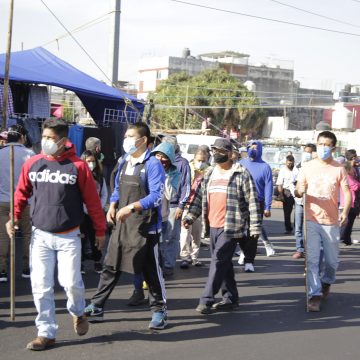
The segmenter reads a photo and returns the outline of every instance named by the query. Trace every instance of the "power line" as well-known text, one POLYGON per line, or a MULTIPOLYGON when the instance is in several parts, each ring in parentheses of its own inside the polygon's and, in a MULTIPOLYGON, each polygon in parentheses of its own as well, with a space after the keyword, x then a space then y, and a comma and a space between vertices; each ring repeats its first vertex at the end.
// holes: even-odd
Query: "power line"
POLYGON ((310 11, 288 4, 275 0, 268 0, 270 1, 281 5, 284 6, 295 9, 299 11, 313 15, 326 19, 337 22, 342 24, 349 25, 355 27, 360 28, 360 26, 350 23, 334 18, 330 17, 317 13, 310 11))
MULTIPOLYGON (((86 29, 90 27, 98 24, 102 22, 108 20, 105 18, 104 20, 103 18, 108 16, 109 15, 115 11, 112 11, 105 14, 81 25, 71 31, 71 33, 75 33, 86 29), (101 21, 99 20, 102 19, 101 21)), ((51 40, 47 42, 40 46, 45 46, 50 44, 61 39, 66 37, 69 36, 69 33, 64 33, 51 40)))
POLYGON ((181 105, 168 105, 156 104, 156 109, 165 109, 169 108, 178 109, 182 109, 186 108, 191 109, 284 109, 299 108, 322 109, 328 109, 333 108, 333 104, 315 105, 283 105, 279 104, 279 105, 275 104, 267 105, 263 104, 257 105, 251 105, 243 104, 230 106, 226 105, 222 106, 210 106, 200 105, 196 106, 188 105, 189 106, 181 105))
POLYGON ((109 82, 112 83, 108 76, 107 75, 102 69, 95 61, 87 51, 81 44, 73 35, 61 21, 56 15, 47 5, 43 0, 40 0, 43 4, 58 22, 65 30, 69 35, 76 43, 82 50, 87 56, 90 60, 98 69, 109 82))
MULTIPOLYGON (((243 92, 244 90, 250 93, 252 93, 256 95, 259 94, 278 94, 278 96, 309 96, 328 97, 333 95, 331 94, 317 94, 313 93, 305 94, 301 94, 294 92, 287 92, 265 91, 251 91, 243 89, 223 88, 217 88, 200 86, 184 85, 167 84, 162 86, 166 87, 185 88, 189 87, 189 89, 213 90, 217 91, 238 92, 243 92)), ((325 91, 331 91, 329 90, 322 90, 325 91)))
POLYGON ((261 96, 257 97, 251 96, 242 96, 238 97, 234 96, 233 97, 229 96, 203 96, 199 95, 197 96, 175 95, 171 96, 165 95, 157 95, 155 100, 162 99, 199 99, 208 100, 212 99, 223 100, 246 100, 250 99, 271 100, 291 100, 295 99, 303 101, 307 99, 318 100, 329 100, 333 101, 333 96, 324 96, 308 95, 302 94, 298 96, 295 93, 294 96, 282 97, 284 96, 261 96))
MULTIPOLYGON (((47 5, 43 0, 40 0, 43 4, 58 22, 65 30, 69 35, 82 50, 90 60, 99 70, 114 88, 118 89, 117 87, 108 76, 96 62, 87 51, 81 44, 67 28, 56 15, 47 5)), ((124 100, 127 106, 131 107, 135 112, 139 113, 139 111, 128 97, 123 97, 125 98, 124 100)))
POLYGON ((170 1, 190 6, 203 8, 211 10, 243 16, 257 19, 289 25, 311 29, 319 30, 327 32, 337 33, 339 34, 360 37, 360 34, 353 33, 335 30, 303 24, 297 23, 281 20, 271 18, 263 17, 245 13, 234 11, 203 5, 198 4, 184 1, 176 0, 170 0, 170 1))

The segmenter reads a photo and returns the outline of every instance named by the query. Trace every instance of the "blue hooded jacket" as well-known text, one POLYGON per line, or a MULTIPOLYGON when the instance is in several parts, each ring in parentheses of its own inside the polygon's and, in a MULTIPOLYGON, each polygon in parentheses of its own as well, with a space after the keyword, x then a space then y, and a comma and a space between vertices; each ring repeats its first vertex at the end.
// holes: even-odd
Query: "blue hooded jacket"
POLYGON ((259 201, 264 202, 264 210, 270 210, 272 202, 273 188, 272 171, 270 167, 266 162, 262 160, 262 142, 255 140, 250 142, 247 147, 248 151, 251 145, 256 144, 257 146, 256 157, 253 159, 248 158, 240 160, 240 164, 246 168, 250 173, 255 183, 258 195, 259 201))
MULTIPOLYGON (((144 185, 148 191, 148 195, 140 200, 139 201, 143 209, 146 210, 152 208, 156 208, 158 213, 157 224, 149 224, 148 232, 152 232, 153 231, 160 232, 162 227, 161 208, 161 203, 164 190, 165 176, 164 168, 163 167, 159 160, 152 156, 149 150, 146 150, 144 161, 145 163, 145 172, 141 172, 141 178, 144 185)), ((114 190, 110 198, 110 202, 118 202, 121 195, 119 192, 119 177, 125 162, 131 157, 126 153, 121 159, 120 157, 119 166, 115 178, 115 185, 114 190)))
POLYGON ((180 207, 178 208, 184 209, 188 201, 190 195, 191 185, 191 173, 189 164, 188 160, 182 157, 179 153, 175 153, 175 164, 180 174, 180 178, 179 189, 178 193, 171 199, 170 204, 170 208, 180 207))
POLYGON ((155 155, 158 151, 166 155, 169 159, 171 164, 169 169, 166 172, 170 179, 170 182, 173 188, 177 190, 179 189, 180 175, 181 175, 177 168, 176 164, 175 163, 175 152, 174 147, 171 143, 167 143, 163 142, 165 143, 160 143, 157 147, 153 149, 151 153, 155 155))

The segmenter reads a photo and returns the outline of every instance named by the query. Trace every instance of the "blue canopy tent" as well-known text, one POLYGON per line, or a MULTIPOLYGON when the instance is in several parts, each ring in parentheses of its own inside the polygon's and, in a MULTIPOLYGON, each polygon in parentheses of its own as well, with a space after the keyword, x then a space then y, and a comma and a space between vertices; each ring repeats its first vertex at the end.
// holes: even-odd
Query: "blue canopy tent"
MULTIPOLYGON (((105 109, 111 109, 142 114, 145 105, 134 97, 101 82, 80 71, 43 48, 39 47, 33 49, 11 53, 10 70, 9 77, 11 81, 26 83, 52 85, 72 91, 79 97, 85 107, 98 125, 103 125, 105 109)), ((0 79, 4 77, 5 60, 6 54, 0 54, 0 79)), ((116 121, 117 116, 113 116, 112 121, 116 121)))

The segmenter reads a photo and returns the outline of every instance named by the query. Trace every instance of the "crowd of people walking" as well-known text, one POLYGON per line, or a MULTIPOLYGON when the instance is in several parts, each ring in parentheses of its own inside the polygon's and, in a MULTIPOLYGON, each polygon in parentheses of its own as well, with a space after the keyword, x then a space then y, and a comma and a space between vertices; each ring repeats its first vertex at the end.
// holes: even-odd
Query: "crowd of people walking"
POLYGON ((79 336, 87 334, 90 322, 103 321, 106 304, 120 278, 122 272, 133 274, 134 291, 128 305, 136 306, 145 302, 144 288, 148 289, 148 298, 151 315, 149 328, 163 330, 169 320, 165 280, 192 266, 200 268, 203 264, 199 257, 201 240, 208 237, 211 256, 208 275, 196 311, 202 314, 209 314, 221 310, 235 310, 239 305, 239 296, 236 284, 233 263, 234 253, 239 255, 238 263, 244 266, 244 272, 254 272, 259 237, 263 243, 267 256, 276 256, 276 250, 269 239, 262 219, 271 217, 274 186, 276 186, 283 204, 284 230, 287 235, 295 235, 293 260, 306 258, 308 311, 320 311, 321 301, 328 296, 336 278, 340 241, 347 245, 352 245, 351 233, 354 222, 360 211, 360 180, 356 150, 347 149, 342 160, 332 158, 338 141, 331 131, 319 132, 316 144, 305 144, 301 161, 298 165, 290 153, 274 184, 272 168, 262 159, 263 145, 258 139, 247 143, 247 157, 240 159, 237 147, 228 139, 218 138, 210 148, 200 144, 190 164, 182 155, 175 136, 166 136, 154 146, 149 127, 143 122, 129 124, 123 143, 124 155, 120 157, 111 176, 110 184, 106 183, 102 168, 101 142, 96 138, 87 138, 85 151, 80 157, 76 156, 74 145, 68 139, 68 124, 62 120, 47 119, 42 125, 42 152, 36 155, 26 147, 26 131, 18 124, 1 133, 0 166, 2 173, 0 177, 0 282, 8 282, 9 238, 21 229, 23 247, 22 276, 30 279, 37 316, 35 321, 38 332, 37 337, 26 345, 29 350, 42 350, 54 346, 58 327, 55 317, 54 278, 56 265, 60 285, 64 288, 67 299, 67 308, 73 319, 74 330, 79 336), (92 260, 99 277, 98 288, 86 305, 83 277, 85 260, 92 260), (10 188, 9 151, 11 145, 15 149, 14 175, 17 186, 14 197, 14 218, 10 219, 10 188), (105 250, 106 232, 109 227, 112 231, 105 250), (295 206, 295 223, 291 218, 295 206), (216 296, 220 292, 221 300, 217 301, 216 296))

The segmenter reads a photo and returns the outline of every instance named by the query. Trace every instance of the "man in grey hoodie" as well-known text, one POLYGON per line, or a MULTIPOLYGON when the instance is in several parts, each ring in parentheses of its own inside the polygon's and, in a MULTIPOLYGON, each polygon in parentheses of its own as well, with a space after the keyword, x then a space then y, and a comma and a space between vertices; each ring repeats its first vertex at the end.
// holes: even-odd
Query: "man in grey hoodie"
MULTIPOLYGON (((7 143, 0 151, 0 168, 2 172, 0 178, 0 282, 8 282, 7 268, 8 264, 9 246, 10 240, 6 231, 6 224, 9 220, 10 206, 10 164, 9 160, 10 156, 10 146, 14 147, 14 183, 16 187, 23 163, 32 156, 35 155, 33 151, 25 147, 27 133, 24 127, 20 125, 14 125, 9 128, 7 135, 7 143)), ((30 278, 29 261, 29 246, 31 235, 31 223, 29 206, 27 206, 24 211, 20 224, 21 234, 22 232, 23 248, 22 252, 23 260, 23 264, 22 278, 30 278)))

